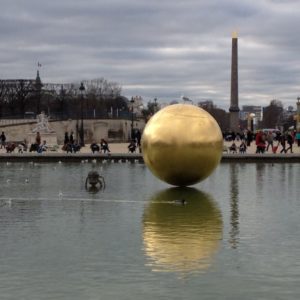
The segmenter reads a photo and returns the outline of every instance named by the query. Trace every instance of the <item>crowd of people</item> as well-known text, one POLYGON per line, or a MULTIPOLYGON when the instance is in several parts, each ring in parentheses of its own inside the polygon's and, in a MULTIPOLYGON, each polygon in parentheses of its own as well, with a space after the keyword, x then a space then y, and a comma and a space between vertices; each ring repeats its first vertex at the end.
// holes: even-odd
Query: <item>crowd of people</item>
MULTIPOLYGON (((230 146, 223 148, 230 153, 247 153, 248 148, 255 142, 255 153, 293 153, 293 147, 295 143, 300 147, 300 133, 296 133, 295 130, 290 130, 283 133, 278 130, 257 130, 255 133, 248 130, 242 133, 228 132, 223 134, 224 141, 231 142, 230 146)), ((3 130, 0 136, 0 149, 5 149, 7 153, 12 152, 17 148, 19 153, 26 151, 41 153, 49 150, 46 140, 42 140, 41 135, 39 131, 36 132, 35 142, 29 146, 26 140, 17 144, 13 142, 7 142, 7 138, 3 130)), ((75 140, 73 130, 69 133, 65 132, 64 140, 62 150, 68 153, 75 153, 80 151, 81 147, 79 143, 75 140)), ((139 129, 133 129, 131 135, 130 141, 127 147, 129 153, 136 153, 138 150, 141 154, 141 133, 139 129)), ((109 155, 111 152, 108 142, 103 137, 98 144, 95 140, 90 144, 90 149, 92 153, 106 153, 109 155)))
POLYGON ((224 134, 224 140, 233 142, 228 149, 230 153, 246 153, 248 147, 250 147, 252 143, 255 143, 256 147, 255 153, 263 153, 267 152, 276 153, 289 153, 287 152, 293 153, 293 146, 295 142, 300 148, 300 133, 296 134, 294 130, 287 131, 282 133, 278 130, 258 130, 254 133, 250 131, 246 131, 242 133, 237 133, 232 132, 224 134), (238 142, 241 145, 237 145, 238 142))

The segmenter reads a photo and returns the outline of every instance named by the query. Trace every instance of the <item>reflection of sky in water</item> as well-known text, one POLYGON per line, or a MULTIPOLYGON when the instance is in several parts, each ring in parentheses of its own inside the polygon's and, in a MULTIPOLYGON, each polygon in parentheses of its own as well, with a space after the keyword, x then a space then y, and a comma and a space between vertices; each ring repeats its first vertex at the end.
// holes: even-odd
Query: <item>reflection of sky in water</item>
POLYGON ((143 220, 144 225, 143 234, 145 253, 149 259, 149 264, 154 271, 169 271, 183 273, 202 271, 206 269, 210 266, 213 256, 218 249, 222 235, 222 220, 221 213, 211 197, 211 196, 193 188, 171 188, 157 193, 152 197, 148 206, 145 210, 143 220), (187 202, 185 205, 180 202, 183 198, 187 202))
POLYGON ((160 299, 162 295, 167 299, 272 299, 298 299, 300 270, 299 249, 300 189, 299 184, 300 164, 282 164, 222 163, 208 179, 186 190, 173 188, 156 179, 144 165, 139 164, 99 163, 95 164, 89 163, 36 164, 20 163, 13 164, 0 163, 0 246, 0 285, 1 299, 142 299, 160 299), (86 192, 84 185, 87 173, 94 168, 104 175, 107 184, 105 189, 95 193, 86 192), (187 205, 176 205, 173 201, 186 197, 187 205), (60 190, 64 196, 59 198, 60 190), (11 204, 5 203, 11 198, 11 204))

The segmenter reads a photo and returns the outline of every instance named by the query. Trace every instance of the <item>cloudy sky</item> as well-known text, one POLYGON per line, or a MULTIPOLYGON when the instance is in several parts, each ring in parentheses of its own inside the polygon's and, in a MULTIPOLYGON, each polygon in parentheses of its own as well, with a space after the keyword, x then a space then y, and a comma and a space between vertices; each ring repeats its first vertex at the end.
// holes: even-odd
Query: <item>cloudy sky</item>
POLYGON ((268 105, 271 99, 281 100, 285 106, 295 105, 300 92, 300 0, 124 0, 0 0, 1 7, 0 14, 0 79, 35 78, 38 61, 42 64, 40 71, 42 81, 49 83, 67 83, 104 77, 106 80, 117 82, 122 86, 122 95, 129 97, 140 94, 146 102, 157 97, 159 102, 180 101, 182 94, 194 101, 213 100, 217 106, 228 110, 230 102, 231 33, 238 30, 239 38, 239 105, 268 105))

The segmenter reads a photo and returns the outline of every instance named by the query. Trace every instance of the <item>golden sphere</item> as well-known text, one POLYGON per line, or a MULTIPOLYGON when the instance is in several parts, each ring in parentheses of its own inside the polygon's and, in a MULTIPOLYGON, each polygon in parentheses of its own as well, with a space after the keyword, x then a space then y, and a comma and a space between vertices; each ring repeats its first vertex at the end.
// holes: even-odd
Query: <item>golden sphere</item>
POLYGON ((148 258, 148 264, 153 270, 165 272, 175 272, 183 274, 206 270, 211 264, 214 256, 219 249, 223 228, 222 216, 220 210, 211 196, 196 189, 188 187, 174 187, 155 194, 152 198, 143 215, 143 233, 144 249, 145 253, 148 258), (176 199, 184 199, 187 205, 178 204, 176 199))
POLYGON ((142 138, 142 150, 144 161, 153 174, 162 180, 170 184, 180 186, 186 186, 194 184, 208 177, 218 165, 222 157, 223 141, 222 133, 216 121, 209 113, 202 109, 193 105, 185 104, 174 104, 166 107, 159 111, 149 120, 144 130, 142 138))

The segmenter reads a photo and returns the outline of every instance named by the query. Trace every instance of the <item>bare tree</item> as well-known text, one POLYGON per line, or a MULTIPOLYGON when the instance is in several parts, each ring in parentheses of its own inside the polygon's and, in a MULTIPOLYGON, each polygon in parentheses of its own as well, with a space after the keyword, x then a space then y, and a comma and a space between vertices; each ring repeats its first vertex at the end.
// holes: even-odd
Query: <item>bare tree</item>
POLYGON ((8 112, 12 115, 17 114, 24 116, 25 111, 28 104, 29 98, 30 100, 32 90, 33 80, 18 79, 16 80, 2 80, 0 88, 1 92, 1 101, 2 109, 7 108, 8 112))
POLYGON ((5 104, 5 97, 7 92, 7 88, 5 82, 5 80, 0 80, 0 117, 4 116, 3 115, 3 108, 5 104))
POLYGON ((17 105, 19 106, 19 110, 21 115, 24 116, 26 109, 26 105, 33 90, 33 83, 35 83, 31 80, 27 80, 21 79, 22 80, 18 80, 18 82, 16 86, 16 97, 17 105))
POLYGON ((90 81, 84 81, 84 84, 86 88, 86 92, 92 94, 94 94, 98 99, 102 99, 115 98, 121 95, 121 91, 122 89, 120 85, 118 83, 114 82, 110 82, 103 78, 98 78, 100 79, 94 79, 90 81))

